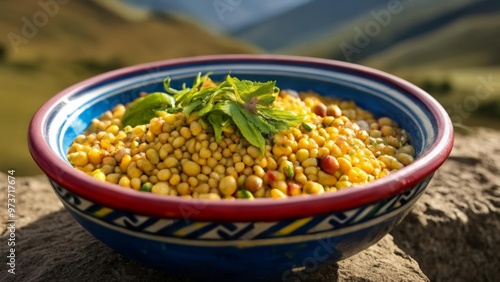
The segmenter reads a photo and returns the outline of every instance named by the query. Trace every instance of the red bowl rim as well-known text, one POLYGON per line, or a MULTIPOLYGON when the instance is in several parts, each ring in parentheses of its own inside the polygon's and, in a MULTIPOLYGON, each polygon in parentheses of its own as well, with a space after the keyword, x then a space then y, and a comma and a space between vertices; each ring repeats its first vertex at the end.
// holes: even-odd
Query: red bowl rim
POLYGON ((106 207, 136 214, 167 218, 174 218, 204 221, 218 221, 235 222, 276 221, 285 219, 306 217, 351 209, 382 200, 404 192, 433 174, 449 156, 453 146, 453 127, 449 116, 439 103, 427 93, 409 82, 384 72, 364 66, 338 61, 316 58, 281 55, 213 55, 174 59, 142 64, 109 72, 90 78, 65 89, 45 103, 35 114, 30 124, 28 135, 28 143, 31 154, 35 161, 48 177, 71 192, 83 198, 106 207), (328 67, 351 71, 394 85, 409 93, 419 100, 429 109, 436 121, 438 130, 435 143, 411 165, 374 182, 363 185, 362 189, 348 189, 316 196, 291 197, 285 200, 261 199, 250 201, 206 201, 155 195, 122 188, 117 185, 98 181, 74 169, 52 151, 42 133, 48 116, 53 107, 67 95, 81 88, 107 80, 158 66, 177 65, 208 62, 230 62, 232 61, 243 61, 289 63, 298 63, 328 67))

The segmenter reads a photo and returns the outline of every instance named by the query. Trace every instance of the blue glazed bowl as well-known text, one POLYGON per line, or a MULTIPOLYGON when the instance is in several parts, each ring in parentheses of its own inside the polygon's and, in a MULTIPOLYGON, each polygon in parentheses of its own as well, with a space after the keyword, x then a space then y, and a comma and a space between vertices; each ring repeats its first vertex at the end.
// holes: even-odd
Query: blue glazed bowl
POLYGON ((362 251, 379 240, 404 218, 424 191, 434 172, 447 158, 453 146, 453 133, 451 121, 442 107, 429 95, 415 86, 394 76, 362 66, 322 59, 270 55, 221 55, 169 60, 126 68, 96 76, 64 90, 49 101, 35 114, 29 129, 29 146, 33 158, 50 179, 56 193, 67 209, 85 229, 112 249, 144 264, 176 275, 219 281, 293 280, 326 264, 340 260, 362 251), (155 195, 122 188, 113 184, 100 182, 74 169, 67 160, 66 153, 73 139, 85 130, 92 120, 119 103, 129 103, 142 92, 161 91, 164 77, 172 77, 172 87, 180 87, 184 82, 189 83, 198 72, 212 72, 215 80, 221 79, 229 73, 240 78, 261 81, 276 80, 280 89, 310 90, 351 100, 378 116, 389 116, 408 132, 416 152, 416 162, 375 182, 354 188, 316 196, 294 197, 284 200, 260 199, 253 201, 202 201, 155 195))

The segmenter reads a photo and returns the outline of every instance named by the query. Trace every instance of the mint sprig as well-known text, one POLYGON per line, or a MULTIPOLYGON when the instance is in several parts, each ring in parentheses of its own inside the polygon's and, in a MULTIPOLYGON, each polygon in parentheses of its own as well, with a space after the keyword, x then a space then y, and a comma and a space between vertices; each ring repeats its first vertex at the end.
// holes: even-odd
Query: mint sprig
POLYGON ((156 116, 156 111, 163 110, 169 112, 177 112, 182 111, 186 116, 194 115, 202 119, 213 128, 216 141, 221 142, 223 132, 229 129, 237 129, 248 142, 264 151, 266 143, 266 137, 279 131, 295 126, 304 118, 294 113, 276 108, 273 104, 279 94, 279 90, 274 81, 264 82, 254 82, 247 80, 241 80, 228 75, 225 81, 218 84, 211 83, 208 73, 204 75, 198 74, 190 89, 184 85, 180 91, 170 87, 170 78, 165 79, 164 86, 166 93, 152 93, 131 103, 127 109, 122 120, 124 125, 129 125, 133 126, 148 123, 150 119, 156 116))

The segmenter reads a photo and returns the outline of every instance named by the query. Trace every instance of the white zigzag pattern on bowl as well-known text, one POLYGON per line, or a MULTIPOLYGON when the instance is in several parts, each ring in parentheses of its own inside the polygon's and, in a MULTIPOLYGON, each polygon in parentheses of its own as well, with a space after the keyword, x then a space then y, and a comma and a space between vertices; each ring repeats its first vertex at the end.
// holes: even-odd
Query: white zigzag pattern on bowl
POLYGON ((307 233, 313 233, 320 232, 328 230, 331 230, 333 226, 335 228, 335 223, 340 224, 344 224, 350 220, 357 214, 359 209, 355 209, 340 213, 346 218, 339 218, 339 214, 335 214, 327 217, 325 218, 315 226, 307 231, 307 233))
MULTIPOLYGON (((297 222, 298 221, 264 222, 215 223, 211 222, 192 222, 188 221, 178 229, 170 232, 164 236, 181 237, 189 236, 194 239, 211 240, 240 240, 281 236, 293 235, 293 231, 281 235, 277 235, 270 229, 279 230, 297 222), (173 234, 179 229, 183 229, 183 235, 173 234), (200 229, 212 225, 212 227, 200 233, 200 229), (196 232, 201 234, 194 234, 196 232)), ((390 199, 382 206, 378 203, 342 212, 338 212, 332 215, 320 216, 311 219, 303 224, 312 223, 315 224, 305 232, 309 234, 324 232, 355 224, 381 215, 387 212, 398 208, 403 205, 402 201, 409 201, 423 191, 426 185, 420 185, 402 194, 390 199)), ((123 215, 107 222, 119 227, 126 228, 134 227, 146 232, 154 234, 159 234, 161 230, 170 226, 184 220, 172 219, 158 219, 151 221, 152 217, 137 215, 123 215), (145 224, 149 219, 150 223, 147 226, 139 227, 145 224)), ((55 183, 53 183, 59 197, 78 210, 83 212, 96 205, 71 193, 55 183)))
POLYGON ((426 186, 423 186, 419 189, 412 189, 404 194, 402 194, 392 199, 385 205, 379 209, 375 215, 377 216, 385 213, 388 211, 398 207, 402 205, 402 200, 408 201, 421 191, 426 186))
POLYGON ((89 208, 95 205, 91 202, 85 199, 79 197, 69 192, 68 191, 57 184, 51 181, 52 184, 58 194, 61 198, 65 200, 63 203, 66 202, 72 205, 76 208, 81 211, 84 211, 89 208))
POLYGON ((394 197, 385 204, 382 207, 378 208, 378 204, 375 204, 360 208, 351 210, 341 213, 346 218, 339 218, 338 213, 327 217, 323 220, 317 225, 310 229, 309 229, 307 233, 313 233, 325 231, 335 229, 338 225, 342 225, 348 222, 352 219, 355 218, 351 223, 356 223, 360 221, 364 220, 368 217, 372 218, 383 214, 395 209, 402 205, 402 201, 408 201, 420 193, 425 187, 425 185, 421 185, 418 189, 412 189, 408 191, 404 194, 394 197), (377 210, 374 215, 368 216, 373 210, 377 210))
POLYGON ((205 232, 196 238, 203 239, 207 239, 211 240, 218 239, 222 239, 235 238, 243 240, 246 239, 252 239, 256 237, 270 228, 276 225, 278 223, 274 222, 267 223, 265 222, 261 222, 257 223, 233 223, 229 225, 234 227, 234 230, 230 230, 227 226, 222 225, 218 225, 207 232, 205 232), (246 232, 239 234, 244 231, 246 230, 246 232))

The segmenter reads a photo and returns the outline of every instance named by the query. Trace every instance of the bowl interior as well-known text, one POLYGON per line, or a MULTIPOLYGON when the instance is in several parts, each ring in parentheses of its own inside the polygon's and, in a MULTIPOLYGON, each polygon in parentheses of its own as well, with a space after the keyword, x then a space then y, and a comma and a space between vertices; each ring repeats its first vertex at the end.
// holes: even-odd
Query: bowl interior
POLYGON ((73 169, 67 160, 66 153, 74 138, 85 131, 91 121, 118 104, 131 102, 143 92, 163 91, 163 81, 167 76, 172 79, 171 87, 180 88, 184 82, 189 86, 196 74, 211 72, 213 80, 223 80, 228 73, 241 79, 260 81, 276 80, 279 88, 300 91, 312 90, 324 95, 331 95, 339 98, 353 100, 360 106, 372 112, 377 116, 389 116, 408 132, 416 152, 416 162, 379 180, 363 185, 363 189, 346 189, 315 197, 292 197, 284 201, 261 199, 257 201, 214 201, 204 205, 203 211, 191 218, 198 220, 231 221, 269 221, 303 217, 350 209, 383 200, 408 190, 430 176, 444 161, 451 151, 453 140, 453 132, 451 122, 443 108, 428 94, 408 82, 380 71, 357 65, 320 59, 269 55, 219 55, 171 60, 129 67, 100 75, 70 87, 48 101, 35 115, 30 126, 29 139, 30 150, 36 162, 51 179, 77 195, 108 207, 148 215, 176 218, 184 217, 178 206, 197 208, 196 201, 173 197, 164 197, 122 188, 112 184, 100 182, 73 169))
POLYGON ((321 94, 355 101, 359 106, 372 112, 377 116, 388 116, 394 120, 409 133, 412 144, 415 148, 417 157, 423 154, 435 141, 438 126, 432 114, 423 102, 403 88, 368 74, 342 68, 322 68, 318 66, 290 64, 283 62, 216 62, 201 64, 174 66, 153 65, 127 73, 113 73, 103 80, 95 79, 95 85, 92 80, 69 91, 53 108, 48 118, 43 134, 52 150, 56 151, 60 158, 67 162, 66 153, 74 138, 88 127, 92 120, 120 103, 127 103, 138 97, 141 92, 163 91, 163 79, 170 76, 173 88, 180 88, 184 82, 189 86, 198 72, 212 72, 211 77, 216 81, 223 80, 228 73, 241 79, 260 81, 276 80, 279 88, 300 91, 312 90, 321 94))

